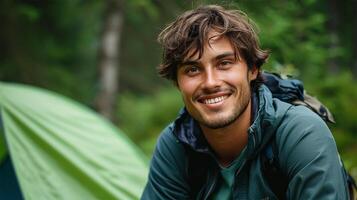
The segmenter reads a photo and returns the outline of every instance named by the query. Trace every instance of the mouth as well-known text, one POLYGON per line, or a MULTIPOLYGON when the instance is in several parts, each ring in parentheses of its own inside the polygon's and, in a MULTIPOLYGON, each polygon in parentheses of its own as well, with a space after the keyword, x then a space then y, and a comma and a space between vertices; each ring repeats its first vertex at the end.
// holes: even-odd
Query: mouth
POLYGON ((220 94, 222 95, 208 96, 202 97, 198 99, 198 103, 199 102, 203 104, 210 105, 214 104, 218 104, 222 102, 230 96, 227 94, 220 94))
POLYGON ((222 96, 213 98, 205 99, 202 100, 202 103, 207 104, 214 104, 224 101, 227 97, 228 99, 228 95, 226 95, 222 96))

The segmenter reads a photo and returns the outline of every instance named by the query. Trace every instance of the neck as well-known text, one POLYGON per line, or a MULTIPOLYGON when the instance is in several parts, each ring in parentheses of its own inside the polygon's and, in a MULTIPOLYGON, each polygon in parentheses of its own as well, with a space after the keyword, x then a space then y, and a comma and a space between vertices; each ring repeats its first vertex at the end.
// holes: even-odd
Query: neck
POLYGON ((201 128, 205 137, 209 144, 216 154, 221 165, 228 166, 241 152, 248 142, 248 129, 250 125, 251 115, 251 101, 240 116, 231 124, 223 128, 215 129, 211 129, 207 127, 201 125, 201 128))

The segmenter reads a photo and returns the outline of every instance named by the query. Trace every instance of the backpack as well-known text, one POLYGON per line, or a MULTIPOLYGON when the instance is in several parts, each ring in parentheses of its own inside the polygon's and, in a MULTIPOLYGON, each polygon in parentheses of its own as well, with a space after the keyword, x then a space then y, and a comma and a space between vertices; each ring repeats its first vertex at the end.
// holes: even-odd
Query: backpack
MULTIPOLYGON (((298 80, 294 79, 283 79, 280 75, 264 72, 262 73, 263 77, 264 83, 272 91, 273 97, 278 98, 283 101, 290 103, 294 105, 303 105, 307 107, 313 111, 321 117, 325 122, 335 123, 334 119, 330 111, 320 102, 315 98, 309 95, 304 91, 302 82, 298 80)), ((263 164, 263 172, 268 182, 271 189, 278 198, 282 200, 287 198, 285 196, 289 181, 287 177, 283 174, 279 168, 278 160, 278 156, 277 148, 275 142, 275 137, 273 137, 263 150, 262 162, 263 164)), ((355 195, 354 196, 354 192, 357 188, 356 183, 354 179, 348 172, 343 165, 342 159, 341 161, 343 170, 347 178, 347 185, 349 193, 350 199, 353 200, 355 195)))

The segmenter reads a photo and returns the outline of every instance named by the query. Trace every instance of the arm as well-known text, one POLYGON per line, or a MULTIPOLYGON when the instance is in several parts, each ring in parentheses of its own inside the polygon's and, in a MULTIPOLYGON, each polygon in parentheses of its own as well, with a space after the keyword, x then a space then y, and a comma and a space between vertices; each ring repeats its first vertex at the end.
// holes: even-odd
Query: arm
POLYGON ((185 172, 186 166, 186 162, 185 150, 182 145, 176 141, 176 139, 172 133, 171 127, 167 127, 159 137, 150 165, 150 168, 148 180, 146 187, 141 198, 143 200, 155 200, 159 199, 168 200, 173 199, 171 200, 189 199, 189 187, 186 181, 186 176, 185 172))
POLYGON ((279 158, 280 165, 282 169, 286 169, 286 173, 290 181, 288 186, 287 199, 302 199, 306 200, 311 199, 317 200, 342 199, 348 199, 346 183, 346 178, 340 160, 336 145, 332 135, 325 123, 320 118, 305 107, 298 106, 293 109, 287 115, 288 120, 284 122, 277 138, 278 149, 280 153, 279 158))

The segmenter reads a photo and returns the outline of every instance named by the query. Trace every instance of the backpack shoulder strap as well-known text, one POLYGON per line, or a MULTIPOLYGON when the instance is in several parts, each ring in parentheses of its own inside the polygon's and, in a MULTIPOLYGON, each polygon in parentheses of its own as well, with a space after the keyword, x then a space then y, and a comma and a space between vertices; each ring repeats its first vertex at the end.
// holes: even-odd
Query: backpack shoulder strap
POLYGON ((347 181, 348 189, 350 197, 351 200, 354 200, 356 195, 355 192, 356 190, 357 192, 357 186, 355 181, 351 174, 348 173, 344 167, 345 170, 344 170, 347 176, 347 181))
POLYGON ((295 105, 303 105, 307 107, 314 112, 320 116, 324 121, 332 123, 335 123, 334 117, 327 107, 321 103, 318 99, 310 95, 305 91, 304 96, 304 100, 297 99, 292 101, 291 103, 295 105))

